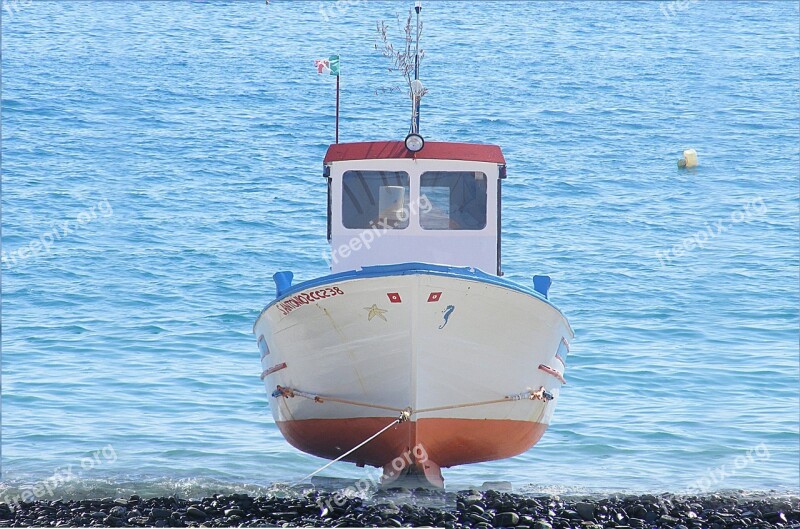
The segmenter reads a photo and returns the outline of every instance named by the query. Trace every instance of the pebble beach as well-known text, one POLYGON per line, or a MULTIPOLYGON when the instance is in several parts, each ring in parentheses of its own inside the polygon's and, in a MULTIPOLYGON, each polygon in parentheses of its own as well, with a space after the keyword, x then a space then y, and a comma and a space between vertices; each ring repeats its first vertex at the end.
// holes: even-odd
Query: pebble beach
POLYGON ((667 495, 615 495, 600 497, 531 496, 493 491, 470 490, 454 493, 390 490, 379 492, 368 498, 341 498, 330 492, 308 491, 283 497, 255 497, 244 494, 216 495, 197 500, 172 497, 144 498, 139 497, 46 501, 16 504, 13 510, 7 503, 0 504, 0 526, 5 527, 294 527, 442 527, 449 528, 590 529, 800 529, 800 497, 784 495, 758 495, 718 494, 696 497, 678 497, 667 495))

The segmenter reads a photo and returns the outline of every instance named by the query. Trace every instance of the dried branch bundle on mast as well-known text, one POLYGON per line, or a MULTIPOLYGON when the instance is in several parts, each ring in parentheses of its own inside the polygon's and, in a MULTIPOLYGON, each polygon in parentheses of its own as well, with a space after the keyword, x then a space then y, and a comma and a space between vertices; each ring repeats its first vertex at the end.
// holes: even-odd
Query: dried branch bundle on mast
POLYGON ((410 10, 404 29, 404 37, 402 47, 396 48, 390 40, 389 33, 389 27, 384 20, 377 23, 377 31, 381 42, 375 44, 376 50, 380 50, 383 56, 391 60, 392 65, 387 69, 391 72, 400 72, 406 80, 409 89, 408 94, 412 101, 412 132, 417 132, 419 124, 418 114, 419 104, 422 98, 428 91, 419 80, 419 69, 421 61, 424 56, 424 51, 419 46, 423 26, 419 16, 421 7, 419 3, 417 7, 410 10), (415 9, 417 14, 417 20, 415 25, 413 20, 415 9))

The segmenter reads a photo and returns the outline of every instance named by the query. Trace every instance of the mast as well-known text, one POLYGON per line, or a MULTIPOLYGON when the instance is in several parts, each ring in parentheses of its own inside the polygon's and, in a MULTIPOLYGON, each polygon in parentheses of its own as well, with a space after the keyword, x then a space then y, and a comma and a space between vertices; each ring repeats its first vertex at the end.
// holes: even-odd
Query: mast
POLYGON ((416 39, 414 55, 414 80, 409 82, 410 94, 412 102, 412 108, 411 125, 409 133, 405 141, 406 148, 412 152, 418 152, 424 148, 424 140, 419 133, 420 123, 420 112, 419 110, 422 97, 425 95, 425 89, 423 83, 419 80, 420 60, 420 43, 422 24, 421 20, 422 0, 416 0, 414 8, 416 12, 416 39))
MULTIPOLYGON (((416 0, 415 4, 416 18, 416 35, 415 58, 415 81, 417 82, 417 86, 421 86, 419 80, 419 68, 420 58, 419 54, 420 50, 421 24, 420 16, 422 8, 422 0, 416 0)), ((421 95, 411 93, 415 101, 415 123, 412 132, 419 133, 420 119, 420 115, 421 95)))
POLYGON ((335 143, 339 145, 339 128, 340 106, 340 75, 336 75, 336 107, 335 130, 335 143))

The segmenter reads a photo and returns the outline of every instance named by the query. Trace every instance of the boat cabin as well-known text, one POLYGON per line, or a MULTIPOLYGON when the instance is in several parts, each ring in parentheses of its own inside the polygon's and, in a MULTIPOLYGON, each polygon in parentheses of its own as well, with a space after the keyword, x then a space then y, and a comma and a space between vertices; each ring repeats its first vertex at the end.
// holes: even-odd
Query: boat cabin
POLYGON ((500 275, 501 181, 505 176, 505 160, 499 147, 491 145, 428 142, 417 152, 410 151, 403 141, 339 144, 331 145, 324 160, 328 189, 328 239, 331 245, 330 266, 333 273, 355 270, 365 266, 418 262, 476 268, 488 273, 500 275))

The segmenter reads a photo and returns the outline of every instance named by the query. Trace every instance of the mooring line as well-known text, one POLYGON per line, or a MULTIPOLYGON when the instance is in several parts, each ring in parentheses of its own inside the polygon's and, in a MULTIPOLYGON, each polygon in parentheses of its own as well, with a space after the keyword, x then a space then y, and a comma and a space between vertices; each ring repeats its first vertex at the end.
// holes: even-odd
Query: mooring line
POLYGON ((410 409, 406 409, 401 412, 400 416, 391 423, 355 447, 326 464, 294 484, 298 484, 307 480, 324 470, 333 464, 341 460, 373 440, 392 427, 396 425, 409 420, 411 413, 410 409))
MULTIPOLYGON (((322 404, 326 401, 335 402, 357 406, 396 411, 400 411, 399 417, 364 441, 292 485, 296 485, 309 479, 346 457, 367 444, 394 426, 410 420, 412 414, 416 414, 485 405, 506 402, 525 400, 540 400, 546 403, 553 399, 553 395, 542 386, 537 390, 528 390, 521 393, 505 396, 504 398, 478 402, 428 408, 413 410, 409 407, 403 409, 348 400, 331 397, 325 397, 278 385, 272 396, 276 397, 291 398, 296 396, 306 398, 322 404)), ((546 407, 542 411, 543 416, 546 407)))
POLYGON ((327 401, 356 406, 398 412, 404 412, 405 409, 395 407, 366 403, 333 397, 322 396, 291 388, 284 387, 279 385, 272 394, 273 397, 282 397, 289 398, 297 396, 312 400, 318 403, 323 403, 327 401))
POLYGON ((530 390, 520 393, 506 396, 502 398, 484 401, 418 409, 413 411, 409 408, 404 409, 376 404, 372 404, 338 398, 321 396, 286 387, 278 386, 271 396, 278 397, 291 398, 297 396, 312 400, 317 403, 334 402, 356 406, 399 412, 403 413, 407 411, 411 414, 417 414, 471 407, 524 400, 540 400, 546 403, 553 399, 553 395, 542 386, 537 390, 530 390))
POLYGON ((477 402, 426 408, 414 410, 415 414, 427 413, 436 411, 440 411, 478 406, 523 400, 540 400, 548 403, 554 397, 542 387, 535 391, 531 390, 521 393, 513 395, 508 395, 501 399, 497 399, 477 402))

